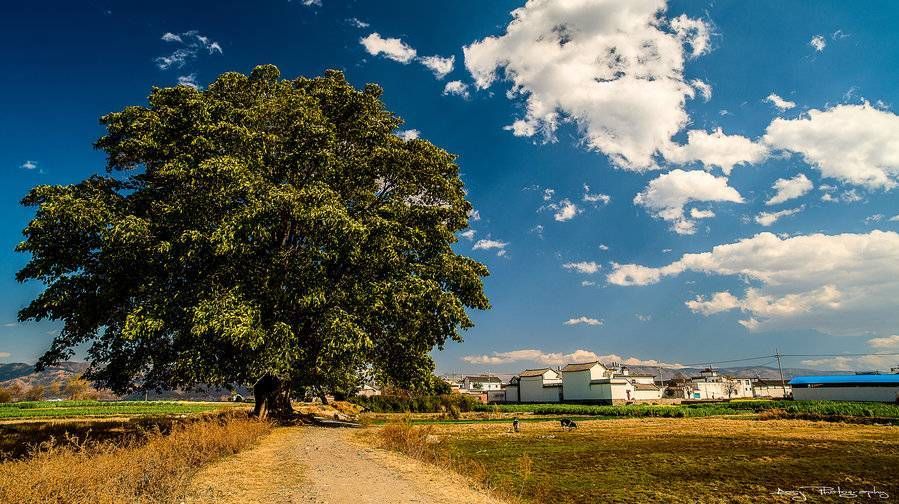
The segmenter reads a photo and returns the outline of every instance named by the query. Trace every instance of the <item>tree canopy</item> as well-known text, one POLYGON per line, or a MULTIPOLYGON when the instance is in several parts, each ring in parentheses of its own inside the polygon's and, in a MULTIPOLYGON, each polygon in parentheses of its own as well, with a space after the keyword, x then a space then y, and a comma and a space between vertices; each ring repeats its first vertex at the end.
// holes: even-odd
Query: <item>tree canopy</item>
POLYGON ((22 202, 37 209, 17 249, 31 256, 17 276, 19 281, 38 280, 47 288, 19 313, 20 320, 58 319, 64 326, 38 364, 48 365, 70 357, 75 347, 89 342, 90 378, 116 391, 254 382, 266 376, 296 387, 346 388, 366 376, 408 387, 429 378, 434 365, 429 354, 473 325, 466 310, 489 308, 481 283, 487 267, 452 250, 457 231, 467 228, 470 209, 453 155, 423 139, 403 140, 394 133, 403 121, 386 109, 376 84, 357 90, 336 70, 319 77, 282 80, 275 66, 259 66, 249 75, 224 73, 203 91, 186 86, 152 89, 147 106, 130 106, 100 118, 107 132, 95 145, 107 153, 106 172, 72 185, 43 185, 33 188, 22 202))

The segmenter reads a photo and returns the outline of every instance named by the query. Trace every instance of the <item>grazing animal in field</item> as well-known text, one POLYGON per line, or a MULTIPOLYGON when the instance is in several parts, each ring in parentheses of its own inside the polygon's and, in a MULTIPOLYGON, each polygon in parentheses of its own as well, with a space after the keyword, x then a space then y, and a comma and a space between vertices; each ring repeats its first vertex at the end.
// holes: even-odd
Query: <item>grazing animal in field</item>
POLYGON ((565 428, 569 430, 578 428, 576 422, 572 420, 567 418, 564 418, 560 420, 560 424, 562 428, 565 428))

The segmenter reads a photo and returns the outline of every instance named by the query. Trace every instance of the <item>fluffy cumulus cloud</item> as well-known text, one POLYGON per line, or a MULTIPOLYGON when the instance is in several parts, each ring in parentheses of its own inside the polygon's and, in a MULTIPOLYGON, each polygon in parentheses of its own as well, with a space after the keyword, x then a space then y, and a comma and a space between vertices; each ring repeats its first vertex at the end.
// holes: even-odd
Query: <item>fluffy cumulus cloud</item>
POLYGON ((567 320, 562 324, 566 325, 573 326, 579 325, 598 326, 603 324, 602 320, 585 316, 579 316, 581 317, 571 318, 567 320))
POLYGON ((556 221, 562 222, 570 220, 576 216, 579 212, 578 207, 568 199, 562 199, 556 206, 553 216, 556 221))
POLYGON ((655 216, 671 223, 671 229, 679 234, 694 234, 696 223, 685 215, 684 206, 691 202, 731 202, 740 203, 744 200, 735 189, 727 184, 727 179, 723 177, 716 177, 706 172, 698 170, 690 171, 675 169, 652 180, 643 191, 635 196, 634 203, 644 207, 655 216))
POLYGON ((468 85, 458 80, 450 81, 444 86, 443 95, 452 95, 459 96, 463 98, 469 98, 469 92, 468 85))
POLYGON ((593 261, 583 261, 579 262, 570 262, 563 264, 563 268, 583 274, 594 274, 601 269, 601 265, 600 265, 593 261))
POLYGON ((795 102, 789 101, 784 99, 775 93, 770 93, 765 99, 765 101, 771 104, 775 107, 781 111, 785 111, 793 108, 796 106, 795 102))
POLYGON ((510 98, 520 97, 526 101, 525 114, 508 127, 517 136, 540 136, 549 141, 554 140, 556 130, 563 121, 577 123, 587 147, 605 153, 619 166, 632 169, 647 169, 654 165, 653 158, 689 120, 684 108, 686 99, 695 97, 695 90, 683 77, 684 59, 701 55, 709 50, 709 28, 704 22, 684 15, 669 20, 665 16, 666 0, 635 0, 624 2, 601 0, 529 0, 524 6, 511 12, 513 18, 502 35, 486 37, 464 48, 465 64, 479 89, 489 88, 498 78, 511 82, 510 98))
POLYGON ((794 215, 804 210, 804 206, 800 206, 800 207, 773 212, 761 212, 755 216, 754 220, 759 224, 765 227, 769 227, 782 218, 794 215))
POLYGON ((38 163, 35 161, 29 160, 27 160, 21 164, 20 168, 27 170, 34 170, 38 168, 38 163))
POLYGON ((7 358, 11 356, 10 352, 0 351, 0 358, 7 358))
POLYGON ((428 56, 420 58, 419 61, 432 72, 437 79, 442 79, 447 75, 452 72, 454 68, 455 56, 444 57, 433 55, 435 56, 428 56))
POLYGON ((608 364, 613 362, 633 366, 640 365, 673 368, 684 367, 677 363, 667 363, 652 359, 648 360, 640 359, 632 356, 627 358, 614 354, 602 355, 589 350, 579 349, 571 353, 549 352, 537 349, 521 349, 482 355, 470 355, 462 358, 466 363, 484 365, 498 365, 525 362, 545 366, 560 366, 570 363, 578 363, 598 361, 608 364))
POLYGON ((766 205, 770 206, 785 202, 802 196, 810 192, 813 188, 813 183, 803 174, 801 173, 794 177, 789 179, 777 179, 771 188, 776 191, 775 195, 765 202, 766 205))
POLYGON ((878 109, 866 102, 858 105, 838 105, 827 110, 811 110, 802 117, 795 119, 776 118, 768 127, 763 140, 769 147, 800 154, 808 164, 820 170, 822 176, 836 179, 849 184, 863 186, 869 189, 890 189, 896 186, 899 175, 899 116, 891 112, 878 109))
POLYGON ((601 193, 591 193, 589 185, 584 184, 584 193, 582 199, 584 202, 593 204, 594 205, 608 205, 611 201, 611 196, 601 193))
POLYGON ((719 167, 725 175, 729 175, 734 167, 739 164, 755 164, 767 158, 768 150, 765 146, 740 135, 727 135, 719 128, 710 133, 700 130, 692 130, 687 133, 688 139, 685 145, 670 145, 664 149, 664 156, 668 161, 683 164, 693 162, 701 162, 706 168, 719 167))
POLYGON ((400 63, 407 64, 411 62, 417 57, 417 51, 398 38, 383 38, 378 32, 374 32, 360 39, 360 42, 368 53, 374 56, 382 55, 387 58, 400 63))
POLYGON ((748 285, 743 293, 718 292, 686 301, 688 307, 695 312, 707 315, 738 309, 747 316, 741 323, 751 330, 784 329, 815 329, 832 334, 890 334, 899 324, 899 312, 895 308, 899 300, 899 233, 875 230, 865 234, 842 234, 836 235, 814 234, 781 238, 771 233, 761 233, 734 243, 719 245, 708 252, 685 255, 675 262, 659 267, 650 267, 633 264, 615 264, 607 279, 609 283, 623 286, 648 285, 689 271, 744 278, 748 285))
POLYGON ((157 57, 155 60, 157 67, 162 70, 166 70, 170 68, 182 68, 189 62, 197 59, 199 54, 204 51, 210 55, 217 53, 222 54, 222 49, 219 43, 200 33, 196 30, 189 31, 177 34, 169 32, 164 33, 161 37, 162 41, 178 46, 172 53, 166 56, 157 57))

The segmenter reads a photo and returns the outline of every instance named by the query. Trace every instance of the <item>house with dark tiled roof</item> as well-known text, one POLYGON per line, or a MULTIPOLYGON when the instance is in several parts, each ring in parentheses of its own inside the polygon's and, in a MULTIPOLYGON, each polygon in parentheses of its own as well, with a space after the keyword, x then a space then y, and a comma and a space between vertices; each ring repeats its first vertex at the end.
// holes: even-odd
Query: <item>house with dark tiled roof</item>
POLYGON ((538 369, 529 369, 522 372, 518 377, 518 392, 519 402, 526 403, 539 403, 560 402, 562 399, 562 379, 559 371, 549 368, 540 368, 538 369))

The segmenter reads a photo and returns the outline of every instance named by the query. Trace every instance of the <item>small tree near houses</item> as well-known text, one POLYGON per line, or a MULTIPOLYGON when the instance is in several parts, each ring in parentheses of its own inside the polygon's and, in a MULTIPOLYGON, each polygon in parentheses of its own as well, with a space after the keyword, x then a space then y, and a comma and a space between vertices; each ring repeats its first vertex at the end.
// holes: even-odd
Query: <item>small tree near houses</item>
POLYGON ((428 352, 462 336, 460 331, 473 326, 466 310, 489 308, 481 284, 487 267, 450 249, 457 232, 467 227, 469 210, 454 156, 423 139, 405 141, 393 133, 403 122, 384 107, 378 85, 353 88, 339 71, 328 71, 323 77, 282 80, 275 66, 259 66, 249 75, 225 73, 203 90, 182 86, 152 89, 147 106, 130 106, 101 118, 107 132, 95 145, 107 154, 107 171, 73 185, 37 185, 22 201, 37 211, 17 249, 31 256, 16 278, 44 282, 47 288, 19 313, 20 320, 61 320, 64 327, 37 364, 40 369, 70 357, 75 346, 90 342, 88 378, 117 392, 253 382, 257 415, 290 416, 292 391, 346 389, 365 378, 411 387, 429 380, 434 366, 428 352))

